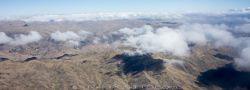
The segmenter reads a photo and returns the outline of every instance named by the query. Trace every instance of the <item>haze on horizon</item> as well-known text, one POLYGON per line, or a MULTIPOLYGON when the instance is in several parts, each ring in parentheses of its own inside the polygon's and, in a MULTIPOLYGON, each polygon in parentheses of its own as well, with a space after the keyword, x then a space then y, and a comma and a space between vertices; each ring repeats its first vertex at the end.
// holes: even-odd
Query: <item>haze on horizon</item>
POLYGON ((183 12, 215 12, 226 11, 230 9, 238 9, 248 7, 250 6, 250 4, 248 0, 135 0, 104 0, 50 0, 1 0, 0 5, 1 17, 17 16, 21 16, 47 14, 66 14, 79 13, 100 12, 162 12, 183 12))

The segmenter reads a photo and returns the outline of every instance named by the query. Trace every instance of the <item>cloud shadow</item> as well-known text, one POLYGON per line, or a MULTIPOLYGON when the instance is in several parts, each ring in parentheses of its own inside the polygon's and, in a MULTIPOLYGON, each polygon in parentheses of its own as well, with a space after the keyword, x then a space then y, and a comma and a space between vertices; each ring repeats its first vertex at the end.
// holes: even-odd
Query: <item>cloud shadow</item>
POLYGON ((148 71, 159 72, 165 68, 164 65, 164 61, 160 59, 156 59, 152 58, 152 56, 148 54, 144 55, 137 55, 131 56, 124 54, 120 54, 122 55, 117 55, 112 59, 121 60, 121 64, 120 67, 122 70, 124 74, 134 74, 132 75, 139 73, 143 71, 148 71))
POLYGON ((250 72, 242 72, 235 70, 232 64, 227 64, 225 66, 203 72, 201 74, 197 79, 199 82, 198 84, 200 85, 204 85, 206 87, 213 86, 213 85, 221 87, 224 90, 230 90, 235 89, 237 88, 250 90, 250 72))

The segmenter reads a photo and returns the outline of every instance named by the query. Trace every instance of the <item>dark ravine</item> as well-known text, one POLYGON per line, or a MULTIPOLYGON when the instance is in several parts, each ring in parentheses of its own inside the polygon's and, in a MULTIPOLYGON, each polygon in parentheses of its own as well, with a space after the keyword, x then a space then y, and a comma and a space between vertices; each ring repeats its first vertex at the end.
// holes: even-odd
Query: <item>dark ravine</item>
POLYGON ((55 57, 55 59, 67 59, 74 56, 77 56, 79 54, 64 54, 61 56, 55 57))
POLYGON ((235 59, 232 57, 224 54, 218 53, 213 56, 220 59, 228 60, 229 61, 233 61, 235 59))
POLYGON ((24 62, 28 62, 33 60, 37 60, 39 58, 35 57, 32 57, 25 59, 24 62))
POLYGON ((0 57, 0 62, 4 61, 9 60, 8 58, 0 57))

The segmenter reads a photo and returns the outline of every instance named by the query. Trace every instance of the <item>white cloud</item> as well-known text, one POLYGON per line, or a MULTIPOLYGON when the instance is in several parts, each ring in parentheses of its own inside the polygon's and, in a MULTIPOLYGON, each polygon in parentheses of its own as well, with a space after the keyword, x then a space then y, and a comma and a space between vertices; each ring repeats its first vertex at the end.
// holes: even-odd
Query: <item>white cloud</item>
POLYGON ((236 32, 249 33, 250 33, 250 24, 245 24, 238 26, 234 29, 238 31, 236 32))
POLYGON ((232 32, 227 31, 228 26, 227 28, 225 25, 219 25, 199 24, 185 24, 181 26, 176 28, 174 28, 162 27, 157 29, 153 29, 151 26, 147 26, 147 25, 140 28, 131 28, 133 29, 126 28, 120 29, 120 30, 113 33, 121 37, 125 40, 124 44, 132 47, 136 48, 136 53, 140 53, 142 54, 146 53, 161 52, 166 52, 171 53, 177 56, 185 56, 189 54, 189 49, 188 44, 193 43, 202 45, 209 44, 210 44, 216 47, 225 46, 234 46, 238 45, 235 42, 237 41, 235 37, 230 33, 232 32))
POLYGON ((78 41, 70 40, 66 42, 69 46, 76 47, 80 46, 80 42, 78 41))
POLYGON ((63 32, 57 31, 53 33, 49 36, 54 40, 57 41, 65 41, 72 40, 76 40, 80 39, 80 36, 77 34, 71 31, 63 32))
POLYGON ((31 31, 31 33, 30 31, 28 35, 23 34, 17 35, 15 35, 15 36, 13 40, 13 41, 10 42, 10 44, 15 45, 23 45, 34 42, 37 42, 42 39, 42 37, 39 33, 35 31, 31 31))
POLYGON ((0 32, 0 44, 10 43, 8 42, 12 41, 12 38, 7 36, 4 32, 0 32))
POLYGON ((31 32, 28 33, 30 34, 18 34, 14 35, 14 37, 12 38, 6 35, 5 33, 1 32, 0 33, 0 39, 1 37, 0 41, 0 44, 4 44, 17 45, 24 45, 30 43, 37 42, 43 38, 39 33, 35 31, 31 31, 31 32))
POLYGON ((183 66, 184 65, 184 61, 180 60, 172 59, 163 59, 166 64, 176 65, 180 65, 183 66))
MULTIPOLYGON (((182 35, 176 31, 166 27, 157 29, 158 30, 153 30, 152 27, 148 26, 143 26, 145 27, 130 29, 136 32, 142 30, 143 34, 138 34, 138 35, 133 32, 125 33, 127 34, 131 34, 133 35, 128 35, 124 44, 135 48, 137 49, 136 52, 139 53, 143 54, 146 53, 160 52, 164 52, 171 53, 178 56, 184 56, 188 55, 188 53, 189 49, 187 44, 185 41, 184 37, 180 36, 182 35)), ((125 29, 120 29, 123 30, 125 29)))
POLYGON ((250 72, 250 54, 249 56, 250 52, 250 46, 248 47, 243 49, 240 53, 240 57, 235 59, 235 65, 237 70, 242 71, 246 71, 250 72))
POLYGON ((56 41, 63 42, 67 42, 65 43, 71 46, 75 46, 74 47, 76 46, 80 46, 80 41, 84 41, 89 35, 92 35, 92 33, 85 31, 82 30, 77 33, 70 31, 63 32, 57 31, 53 33, 50 34, 50 38, 56 41))
POLYGON ((219 25, 201 24, 186 24, 188 25, 183 25, 178 28, 178 30, 180 30, 182 34, 186 39, 188 42, 202 44, 211 44, 217 47, 222 46, 235 46, 234 42, 235 42, 236 39, 235 38, 231 33, 232 32, 227 31, 227 27, 224 25, 219 25))

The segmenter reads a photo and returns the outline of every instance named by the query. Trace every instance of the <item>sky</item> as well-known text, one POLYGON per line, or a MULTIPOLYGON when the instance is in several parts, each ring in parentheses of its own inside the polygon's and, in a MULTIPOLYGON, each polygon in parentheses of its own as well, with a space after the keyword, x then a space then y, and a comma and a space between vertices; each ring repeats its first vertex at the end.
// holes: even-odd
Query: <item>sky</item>
POLYGON ((231 9, 236 9, 249 7, 250 5, 250 0, 0 0, 0 16, 13 16, 24 15, 57 14, 64 14, 79 13, 100 12, 164 12, 198 12, 214 12, 223 11, 231 9))

